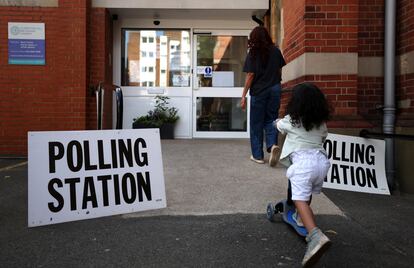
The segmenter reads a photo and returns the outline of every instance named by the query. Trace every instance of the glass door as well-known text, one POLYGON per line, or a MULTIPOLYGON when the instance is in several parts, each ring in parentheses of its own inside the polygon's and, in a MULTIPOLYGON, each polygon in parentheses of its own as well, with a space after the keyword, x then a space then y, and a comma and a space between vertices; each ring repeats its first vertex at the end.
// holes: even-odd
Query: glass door
POLYGON ((240 101, 245 79, 245 73, 243 73, 243 66, 247 51, 248 30, 240 30, 226 31, 222 30, 206 31, 207 30, 200 31, 194 30, 194 49, 193 96, 193 137, 206 138, 247 138, 249 134, 248 106, 245 112, 241 110, 240 101))

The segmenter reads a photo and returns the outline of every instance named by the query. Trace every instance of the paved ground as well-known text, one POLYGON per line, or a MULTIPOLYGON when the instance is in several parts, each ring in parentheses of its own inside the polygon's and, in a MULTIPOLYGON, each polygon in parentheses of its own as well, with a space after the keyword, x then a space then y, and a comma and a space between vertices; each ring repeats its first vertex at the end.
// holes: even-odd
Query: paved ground
MULTIPOLYGON (((168 208, 150 212, 130 214, 31 228, 27 228, 27 166, 23 160, 0 160, 0 267, 280 267, 299 267, 305 248, 305 243, 290 228, 280 221, 271 224, 265 217, 266 202, 284 198, 286 189, 285 170, 256 164, 248 160, 249 148, 247 140, 168 140, 162 142, 168 208)), ((413 267, 414 247, 412 227, 414 223, 414 195, 404 195, 382 196, 324 189, 323 193, 313 203, 319 225, 333 241, 333 246, 315 267, 413 267)))

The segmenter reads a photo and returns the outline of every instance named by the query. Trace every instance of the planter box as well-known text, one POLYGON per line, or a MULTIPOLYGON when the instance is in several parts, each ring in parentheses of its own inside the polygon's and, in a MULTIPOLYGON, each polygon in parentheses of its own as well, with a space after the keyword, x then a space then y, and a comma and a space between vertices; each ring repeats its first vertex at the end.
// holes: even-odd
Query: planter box
POLYGON ((164 123, 160 128, 160 135, 161 139, 174 139, 174 134, 175 124, 173 123, 164 123))
POLYGON ((174 134, 175 124, 173 123, 166 123, 158 127, 152 124, 145 124, 133 122, 133 129, 148 128, 159 128, 160 130, 160 138, 163 139, 174 139, 174 134))

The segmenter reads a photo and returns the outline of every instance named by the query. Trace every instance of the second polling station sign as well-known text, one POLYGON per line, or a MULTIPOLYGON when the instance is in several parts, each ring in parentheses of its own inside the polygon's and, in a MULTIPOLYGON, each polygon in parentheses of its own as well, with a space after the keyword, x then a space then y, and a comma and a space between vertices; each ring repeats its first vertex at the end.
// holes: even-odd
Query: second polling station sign
POLYGON ((390 194, 388 187, 385 171, 385 141, 381 140, 364 138, 334 134, 329 134, 324 144, 324 146, 331 164, 327 177, 324 182, 323 187, 328 188, 352 191, 379 194, 390 194))
POLYGON ((158 129, 139 129, 133 130, 75 131, 41 132, 28 132, 28 153, 29 157, 28 180, 28 227, 66 222, 141 211, 166 207, 166 200, 162 158, 160 141, 158 129))

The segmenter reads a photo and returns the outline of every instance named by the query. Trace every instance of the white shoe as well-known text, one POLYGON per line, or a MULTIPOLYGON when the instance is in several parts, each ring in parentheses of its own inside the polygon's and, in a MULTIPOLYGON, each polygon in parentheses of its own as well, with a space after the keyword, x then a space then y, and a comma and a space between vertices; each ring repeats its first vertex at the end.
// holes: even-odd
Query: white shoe
POLYGON ((272 145, 270 155, 269 161, 269 165, 272 167, 276 166, 279 160, 280 156, 280 147, 276 145, 272 145))
POLYGON ((262 159, 256 159, 252 156, 251 155, 250 160, 251 160, 259 164, 264 164, 264 160, 262 159))
POLYGON ((328 249, 331 243, 331 242, 327 236, 323 234, 321 230, 320 229, 316 227, 308 234, 306 238, 307 246, 306 252, 303 259, 302 264, 303 267, 309 267, 316 263, 327 249, 328 249))

